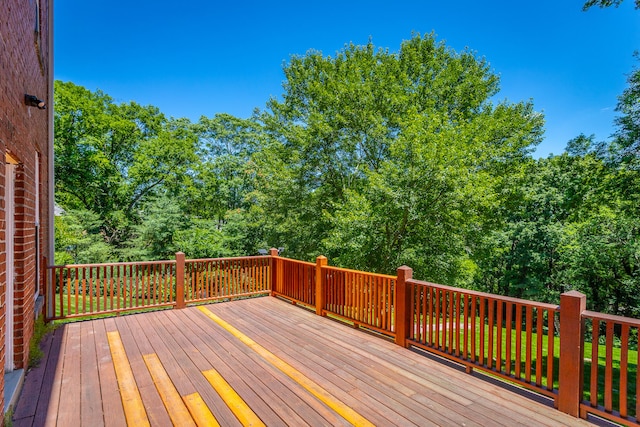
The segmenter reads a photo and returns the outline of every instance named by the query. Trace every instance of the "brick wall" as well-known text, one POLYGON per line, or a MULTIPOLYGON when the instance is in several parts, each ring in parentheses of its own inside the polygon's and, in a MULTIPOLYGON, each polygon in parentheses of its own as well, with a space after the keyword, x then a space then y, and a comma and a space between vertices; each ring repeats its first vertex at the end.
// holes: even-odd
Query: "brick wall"
MULTIPOLYGON (((49 110, 42 110, 25 105, 24 96, 28 94, 34 95, 46 102, 48 108, 52 108, 53 100, 48 98, 50 91, 49 68, 49 0, 2 0, 0 15, 0 154, 2 159, 8 154, 17 161, 15 188, 15 225, 14 248, 15 257, 14 282, 14 313, 6 313, 6 280, 8 272, 6 262, 6 224, 7 220, 5 195, 6 183, 4 167, 0 169, 0 362, 4 367, 5 351, 5 322, 8 315, 13 319, 14 335, 14 363, 17 369, 26 367, 29 355, 29 341, 33 333, 34 317, 34 292, 37 286, 44 290, 45 265, 40 265, 40 277, 36 277, 36 260, 47 255, 49 246, 49 230, 48 159, 51 155, 49 144, 49 110), (40 254, 36 254, 36 167, 39 167, 39 192, 40 254), (40 154, 36 163, 36 152, 40 154)), ((0 401, 3 397, 4 381, 0 375, 0 401)))

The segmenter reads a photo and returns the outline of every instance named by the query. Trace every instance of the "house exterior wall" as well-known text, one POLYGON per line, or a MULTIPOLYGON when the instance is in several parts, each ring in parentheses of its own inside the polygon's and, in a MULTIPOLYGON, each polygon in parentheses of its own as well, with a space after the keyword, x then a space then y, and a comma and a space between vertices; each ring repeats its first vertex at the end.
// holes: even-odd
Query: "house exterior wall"
MULTIPOLYGON (((14 244, 15 264, 12 268, 6 262, 7 234, 6 190, 7 180, 4 167, 0 168, 0 364, 5 367, 5 326, 7 318, 13 319, 13 363, 16 368, 26 368, 29 356, 29 343, 34 329, 36 286, 40 294, 44 294, 46 266, 45 260, 51 245, 49 217, 49 194, 51 171, 50 160, 53 156, 51 114, 54 99, 49 99, 52 93, 52 66, 50 62, 51 34, 50 11, 52 0, 2 0, 0 17, 0 157, 17 163, 15 177, 15 227, 14 244), (13 313, 6 313, 6 287, 8 274, 14 274, 13 313), (42 110, 25 104, 25 94, 31 94, 46 102, 47 110, 42 110), (36 243, 36 224, 39 224, 39 241, 36 243)), ((3 399, 4 381, 0 375, 0 399, 3 399)))

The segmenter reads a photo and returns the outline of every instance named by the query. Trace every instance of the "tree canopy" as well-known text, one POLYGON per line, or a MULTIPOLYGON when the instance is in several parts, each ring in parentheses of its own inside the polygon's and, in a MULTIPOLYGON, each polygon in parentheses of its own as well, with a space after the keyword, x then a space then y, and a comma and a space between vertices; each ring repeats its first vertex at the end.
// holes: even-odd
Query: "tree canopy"
MULTIPOLYGON (((598 6, 604 8, 612 6, 617 7, 621 4, 623 0, 589 0, 584 3, 583 10, 587 10, 594 6, 598 6)), ((635 0, 635 9, 640 9, 640 0, 635 0)))
POLYGON ((640 70, 634 68, 618 101, 615 138, 608 142, 595 141, 592 136, 579 135, 567 143, 566 153, 536 160, 531 153, 542 138, 544 120, 531 101, 499 100, 499 79, 486 60, 470 50, 456 52, 431 35, 414 35, 395 52, 372 45, 347 45, 333 56, 314 51, 291 58, 284 68, 283 94, 268 101, 264 110, 245 120, 223 113, 197 122, 167 117, 155 107, 116 102, 101 91, 93 92, 69 82, 55 82, 56 201, 66 213, 56 219, 56 262, 91 262, 169 258, 179 249, 192 258, 250 255, 269 247, 284 247, 286 256, 310 261, 322 253, 334 265, 392 274, 403 263, 412 267, 417 278, 524 298, 557 302, 559 293, 575 288, 587 294, 592 309, 635 317, 640 316, 640 230, 637 219, 640 212, 639 148, 640 144, 639 86, 640 70))

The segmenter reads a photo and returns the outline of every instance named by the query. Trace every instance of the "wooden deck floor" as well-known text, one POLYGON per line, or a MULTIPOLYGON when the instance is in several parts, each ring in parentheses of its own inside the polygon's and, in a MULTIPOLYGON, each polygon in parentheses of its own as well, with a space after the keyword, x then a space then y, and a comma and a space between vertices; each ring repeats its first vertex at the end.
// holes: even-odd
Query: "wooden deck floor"
POLYGON ((201 309, 193 307, 68 324, 59 328, 48 342, 48 356, 37 369, 29 373, 14 416, 14 426, 127 426, 121 392, 131 385, 137 390, 150 425, 170 426, 181 405, 167 398, 167 387, 174 397, 199 396, 222 426, 242 425, 230 407, 255 415, 267 426, 291 425, 295 426, 348 425, 349 416, 358 416, 376 426, 406 425, 525 426, 591 425, 585 421, 566 416, 546 405, 376 337, 311 313, 282 301, 267 297, 203 306, 224 322, 216 322, 201 309), (135 381, 118 384, 112 338, 121 340, 125 353, 125 360, 135 381), (236 395, 225 394, 223 388, 214 388, 203 372, 218 372, 236 395), (156 355, 161 369, 172 380, 163 382, 157 375, 153 377, 148 355, 156 355), (243 401, 251 409, 241 408, 243 401))

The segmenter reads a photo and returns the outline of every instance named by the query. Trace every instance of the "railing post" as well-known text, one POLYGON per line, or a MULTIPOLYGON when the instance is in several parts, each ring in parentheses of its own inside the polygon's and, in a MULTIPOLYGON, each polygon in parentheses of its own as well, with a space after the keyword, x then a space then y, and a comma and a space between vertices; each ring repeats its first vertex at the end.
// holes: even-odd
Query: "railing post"
POLYGON ((176 301, 175 308, 180 309, 185 308, 185 294, 184 290, 185 280, 185 254, 182 252, 176 252, 176 301))
POLYGON ((582 314, 586 309, 586 295, 574 290, 561 294, 560 299, 560 351, 558 397, 558 410, 579 418, 583 390, 584 342, 584 323, 582 319, 582 314))
POLYGON ((321 255, 316 258, 316 263, 315 292, 316 314, 322 316, 325 305, 325 296, 323 291, 322 274, 322 267, 327 265, 328 261, 326 257, 321 255))
POLYGON ((270 282, 271 290, 271 296, 273 295, 273 291, 279 292, 281 290, 277 288, 278 283, 277 281, 281 274, 279 270, 281 267, 282 263, 278 261, 279 254, 278 249, 272 247, 269 251, 270 258, 271 276, 271 284, 270 282))
POLYGON ((409 320, 412 313, 411 307, 409 307, 410 295, 407 289, 406 281, 412 279, 413 271, 409 266, 402 266, 397 269, 397 278, 396 282, 394 307, 395 313, 395 343, 403 347, 407 347, 407 340, 409 333, 410 322, 409 320))
POLYGON ((48 321, 53 318, 54 318, 55 314, 56 293, 55 292, 56 285, 55 270, 54 268, 49 269, 48 265, 46 265, 45 283, 45 296, 46 312, 46 316, 45 320, 48 321))

